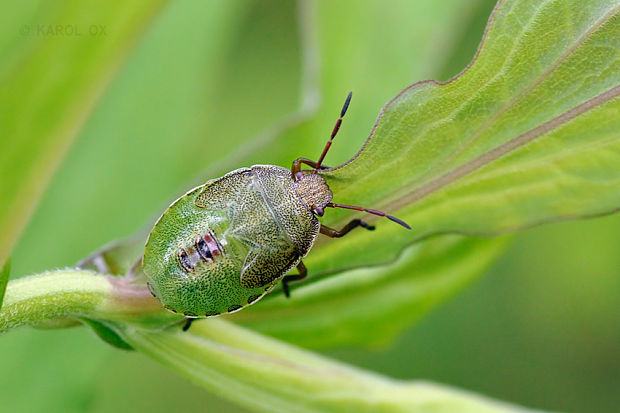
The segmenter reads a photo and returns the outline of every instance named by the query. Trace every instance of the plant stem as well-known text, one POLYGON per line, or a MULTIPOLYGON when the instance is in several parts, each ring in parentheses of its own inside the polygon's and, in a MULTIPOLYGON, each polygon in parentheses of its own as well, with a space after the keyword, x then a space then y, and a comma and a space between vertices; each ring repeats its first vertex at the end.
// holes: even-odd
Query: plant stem
POLYGON ((80 317, 120 321, 132 321, 156 318, 166 314, 156 300, 152 298, 145 286, 132 283, 129 279, 112 277, 83 270, 67 269, 44 273, 10 281, 8 285, 0 314, 0 334, 23 325, 52 328, 74 326, 80 317))

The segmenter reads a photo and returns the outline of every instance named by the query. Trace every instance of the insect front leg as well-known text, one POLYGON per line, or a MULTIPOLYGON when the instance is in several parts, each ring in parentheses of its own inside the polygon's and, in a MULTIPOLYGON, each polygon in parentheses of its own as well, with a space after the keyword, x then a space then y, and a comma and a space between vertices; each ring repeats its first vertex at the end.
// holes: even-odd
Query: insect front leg
POLYGON ((334 238, 339 238, 345 235, 349 232, 355 228, 359 226, 364 228, 368 230, 373 230, 376 228, 370 225, 363 221, 359 219, 354 219, 346 225, 339 231, 335 229, 325 226, 321 224, 320 229, 320 233, 328 236, 334 238))
POLYGON ((292 162, 291 172, 294 179, 297 179, 297 174, 301 174, 301 164, 305 164, 313 168, 315 168, 319 167, 319 169, 328 169, 328 167, 323 165, 320 166, 315 162, 306 158, 299 158, 292 162))
POLYGON ((289 288, 288 283, 292 281, 297 281, 303 279, 307 276, 307 269, 301 260, 297 266, 299 274, 285 276, 282 280, 282 288, 284 293, 287 298, 290 298, 290 292, 289 288))

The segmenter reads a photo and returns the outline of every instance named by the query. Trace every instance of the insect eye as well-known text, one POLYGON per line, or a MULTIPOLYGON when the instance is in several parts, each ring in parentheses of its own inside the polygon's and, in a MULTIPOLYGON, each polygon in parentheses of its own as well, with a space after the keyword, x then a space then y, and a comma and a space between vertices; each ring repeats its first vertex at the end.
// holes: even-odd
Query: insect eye
POLYGON ((315 208, 314 207, 313 212, 314 214, 320 216, 321 218, 324 214, 324 209, 319 207, 315 208))

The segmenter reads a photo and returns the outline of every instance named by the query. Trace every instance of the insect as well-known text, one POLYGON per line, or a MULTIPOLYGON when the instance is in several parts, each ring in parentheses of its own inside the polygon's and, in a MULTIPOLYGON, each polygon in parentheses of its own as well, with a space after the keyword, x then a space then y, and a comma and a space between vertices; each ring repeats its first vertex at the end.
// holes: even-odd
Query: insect
POLYGON ((302 261, 313 245, 319 233, 334 238, 340 238, 358 226, 372 231, 373 227, 356 218, 339 230, 322 225, 317 218, 323 216, 325 208, 342 208, 365 212, 387 218, 410 230, 406 222, 380 211, 332 202, 332 193, 320 172, 326 168, 322 163, 339 129, 352 97, 349 92, 331 135, 317 162, 302 157, 294 161, 290 170, 275 165, 257 165, 232 171, 190 191, 174 202, 157 221, 147 240, 143 258, 143 266, 151 293, 169 310, 186 315, 185 331, 196 317, 210 317, 237 311, 257 301, 282 281, 283 292, 289 297, 289 283, 306 277, 307 271, 302 261), (285 275, 296 266, 299 274, 285 275), (302 170, 302 164, 310 166, 313 170, 302 170))

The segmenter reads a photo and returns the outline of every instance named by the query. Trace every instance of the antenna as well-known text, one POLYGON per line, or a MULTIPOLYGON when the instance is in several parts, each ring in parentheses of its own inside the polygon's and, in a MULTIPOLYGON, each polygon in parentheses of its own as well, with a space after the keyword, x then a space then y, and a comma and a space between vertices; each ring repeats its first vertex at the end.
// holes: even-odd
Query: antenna
POLYGON ((409 225, 403 221, 393 216, 387 214, 383 212, 358 206, 345 205, 333 203, 329 202, 326 206, 328 207, 348 209, 353 210, 365 212, 375 215, 388 218, 390 220, 408 229, 412 229, 409 225))
POLYGON ((316 174, 322 163, 331 145, 334 138, 338 132, 342 122, 343 117, 346 113, 352 97, 352 90, 347 96, 340 114, 340 116, 337 120, 332 132, 330 138, 327 142, 319 159, 317 162, 315 167, 312 174, 316 174))

